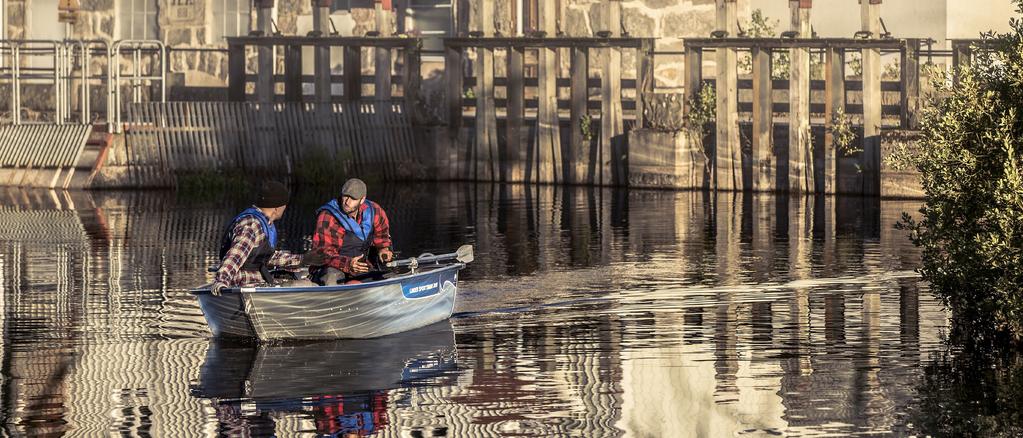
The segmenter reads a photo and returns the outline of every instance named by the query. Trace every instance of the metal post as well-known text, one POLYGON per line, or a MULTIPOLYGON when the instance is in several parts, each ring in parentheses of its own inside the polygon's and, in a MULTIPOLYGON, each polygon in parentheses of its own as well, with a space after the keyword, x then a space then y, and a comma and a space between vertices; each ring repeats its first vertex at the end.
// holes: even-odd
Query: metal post
POLYGON ((15 125, 21 124, 21 101, 20 78, 20 45, 15 42, 12 46, 12 86, 13 90, 12 103, 12 120, 15 125))
POLYGON ((141 79, 142 75, 141 66, 142 56, 140 47, 136 46, 133 51, 133 62, 132 99, 133 103, 142 103, 141 88, 141 79))
POLYGON ((81 94, 80 103, 81 115, 80 119, 82 124, 86 124, 90 122, 90 109, 89 84, 89 53, 88 46, 84 41, 81 45, 80 56, 81 68, 81 94))

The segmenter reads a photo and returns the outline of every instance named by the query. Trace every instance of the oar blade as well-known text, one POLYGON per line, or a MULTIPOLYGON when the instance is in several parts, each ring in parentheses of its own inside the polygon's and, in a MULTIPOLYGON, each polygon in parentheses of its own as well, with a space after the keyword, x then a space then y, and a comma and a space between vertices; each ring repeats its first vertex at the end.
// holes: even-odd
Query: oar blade
POLYGON ((473 249, 472 245, 463 245, 456 250, 456 258, 459 262, 464 263, 469 263, 474 261, 474 256, 473 249))

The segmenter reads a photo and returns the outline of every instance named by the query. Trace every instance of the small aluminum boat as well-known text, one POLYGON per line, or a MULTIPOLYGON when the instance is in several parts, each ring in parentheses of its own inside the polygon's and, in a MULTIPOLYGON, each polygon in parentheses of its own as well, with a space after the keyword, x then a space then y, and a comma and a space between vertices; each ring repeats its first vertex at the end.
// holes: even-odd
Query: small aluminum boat
POLYGON ((219 296, 212 295, 209 284, 191 291, 198 298, 201 309, 214 335, 218 337, 255 338, 261 340, 290 339, 352 339, 381 337, 422 327, 448 319, 453 311, 457 289, 458 272, 472 261, 471 246, 467 258, 463 247, 456 253, 437 256, 430 255, 388 263, 389 267, 410 266, 410 273, 367 283, 329 286, 320 286, 306 280, 277 286, 228 288, 219 296), (458 258, 458 263, 440 264, 436 262, 458 258))

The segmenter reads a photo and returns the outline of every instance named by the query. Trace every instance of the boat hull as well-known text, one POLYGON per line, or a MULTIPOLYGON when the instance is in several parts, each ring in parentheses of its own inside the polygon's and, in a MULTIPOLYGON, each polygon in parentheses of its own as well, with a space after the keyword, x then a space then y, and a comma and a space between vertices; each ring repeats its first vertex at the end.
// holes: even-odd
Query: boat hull
POLYGON ((200 306, 214 335, 220 337, 240 337, 264 340, 281 339, 314 339, 373 338, 406 331, 432 324, 449 318, 453 311, 457 289, 457 273, 465 265, 457 264, 433 270, 365 284, 336 286, 242 288, 240 293, 229 293, 217 297, 204 290, 193 291, 198 297, 200 306))

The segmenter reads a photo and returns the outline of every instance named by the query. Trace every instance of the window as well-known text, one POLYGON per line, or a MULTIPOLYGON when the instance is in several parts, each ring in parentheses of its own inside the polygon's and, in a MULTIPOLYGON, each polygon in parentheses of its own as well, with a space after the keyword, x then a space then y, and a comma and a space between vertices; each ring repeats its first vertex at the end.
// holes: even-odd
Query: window
POLYGON ((212 0, 212 13, 213 21, 211 42, 215 43, 226 43, 225 37, 246 36, 250 29, 250 0, 212 0))
POLYGON ((517 8, 518 14, 516 18, 516 26, 518 34, 522 35, 530 33, 539 29, 538 12, 538 0, 518 0, 520 8, 517 8))
POLYGON ((118 12, 119 39, 133 39, 138 40, 143 39, 154 40, 159 39, 157 20, 157 8, 155 0, 120 0, 118 4, 119 7, 118 12))
POLYGON ((443 53, 443 42, 441 38, 451 35, 453 29, 452 0, 409 0, 406 12, 408 19, 408 33, 424 37, 423 49, 426 54, 437 55, 443 53))

